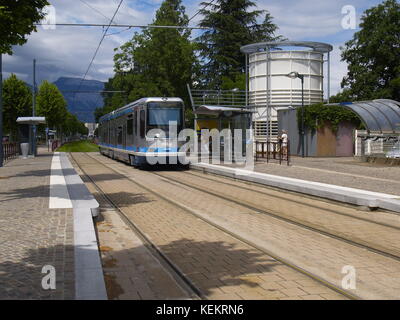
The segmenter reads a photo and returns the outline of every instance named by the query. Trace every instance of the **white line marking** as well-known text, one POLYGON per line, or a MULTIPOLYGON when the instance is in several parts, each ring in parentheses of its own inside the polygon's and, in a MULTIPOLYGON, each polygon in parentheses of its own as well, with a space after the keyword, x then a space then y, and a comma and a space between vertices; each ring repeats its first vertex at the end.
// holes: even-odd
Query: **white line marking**
POLYGON ((72 204, 67 187, 65 178, 63 174, 62 169, 59 152, 55 152, 53 156, 51 167, 50 186, 49 208, 52 209, 73 208, 72 204))

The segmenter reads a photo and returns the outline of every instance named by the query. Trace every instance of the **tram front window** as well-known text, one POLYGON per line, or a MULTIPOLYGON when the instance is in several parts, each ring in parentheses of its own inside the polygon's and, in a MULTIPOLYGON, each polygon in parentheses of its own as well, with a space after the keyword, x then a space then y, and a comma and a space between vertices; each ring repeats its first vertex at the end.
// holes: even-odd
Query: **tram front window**
POLYGON ((181 103, 171 103, 165 102, 163 103, 149 103, 147 110, 147 131, 154 129, 160 129, 164 131, 166 138, 169 134, 169 126, 170 122, 175 122, 177 126, 178 133, 182 128, 182 122, 183 107, 181 103))

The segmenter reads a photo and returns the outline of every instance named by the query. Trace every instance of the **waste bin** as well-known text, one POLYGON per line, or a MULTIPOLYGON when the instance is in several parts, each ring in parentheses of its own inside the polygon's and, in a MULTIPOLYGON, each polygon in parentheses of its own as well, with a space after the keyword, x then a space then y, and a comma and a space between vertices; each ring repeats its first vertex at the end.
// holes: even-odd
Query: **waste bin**
POLYGON ((21 148, 21 151, 23 159, 27 159, 30 147, 29 143, 22 143, 20 144, 21 148))

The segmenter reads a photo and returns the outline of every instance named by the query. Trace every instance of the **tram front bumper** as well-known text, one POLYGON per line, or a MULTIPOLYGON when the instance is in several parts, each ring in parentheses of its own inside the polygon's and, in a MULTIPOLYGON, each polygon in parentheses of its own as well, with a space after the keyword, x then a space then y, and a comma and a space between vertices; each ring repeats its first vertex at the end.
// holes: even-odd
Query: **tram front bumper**
POLYGON ((147 153, 138 154, 138 156, 145 158, 146 162, 149 164, 181 164, 185 165, 188 164, 187 158, 185 152, 145 152, 147 153))

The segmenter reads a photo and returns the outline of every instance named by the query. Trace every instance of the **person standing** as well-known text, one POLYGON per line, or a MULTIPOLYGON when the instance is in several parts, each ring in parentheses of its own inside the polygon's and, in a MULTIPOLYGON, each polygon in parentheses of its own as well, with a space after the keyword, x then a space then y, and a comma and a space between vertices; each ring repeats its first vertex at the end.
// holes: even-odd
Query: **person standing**
POLYGON ((288 138, 287 132, 286 130, 282 130, 281 138, 282 144, 282 151, 284 156, 287 156, 288 138))

